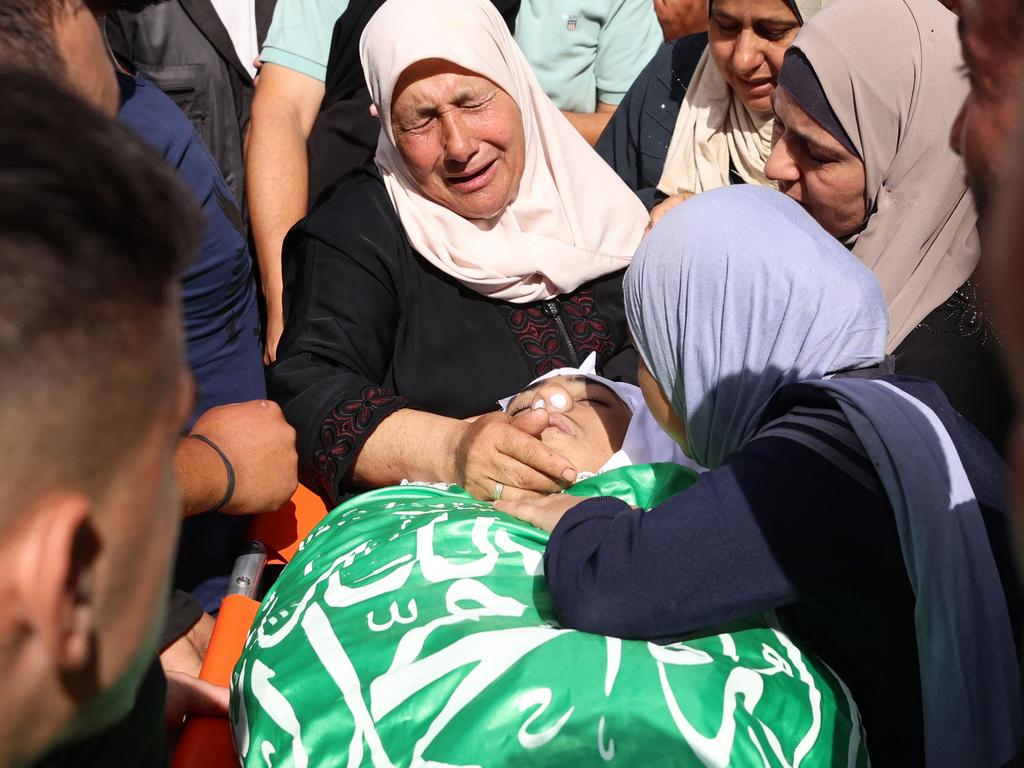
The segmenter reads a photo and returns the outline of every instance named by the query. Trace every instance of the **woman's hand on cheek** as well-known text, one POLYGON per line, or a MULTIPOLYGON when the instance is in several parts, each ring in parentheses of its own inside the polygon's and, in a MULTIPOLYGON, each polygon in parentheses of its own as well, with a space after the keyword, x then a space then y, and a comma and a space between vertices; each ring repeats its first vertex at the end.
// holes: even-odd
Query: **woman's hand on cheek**
POLYGON ((456 481, 474 497, 482 499, 516 499, 543 494, 557 493, 575 481, 577 470, 569 461, 543 444, 538 438, 513 426, 504 413, 493 413, 464 424, 455 449, 455 463, 456 481))
POLYGON ((581 497, 562 494, 558 494, 545 497, 519 500, 499 501, 494 504, 495 508, 501 511, 547 532, 551 532, 566 513, 585 499, 581 497))

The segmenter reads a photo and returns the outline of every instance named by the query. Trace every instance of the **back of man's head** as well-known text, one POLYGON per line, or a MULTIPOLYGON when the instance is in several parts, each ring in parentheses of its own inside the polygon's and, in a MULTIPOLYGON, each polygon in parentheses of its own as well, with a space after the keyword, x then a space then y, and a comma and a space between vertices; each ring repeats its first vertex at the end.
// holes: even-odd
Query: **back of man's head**
POLYGON ((91 104, 112 117, 116 113, 121 101, 112 62, 94 9, 80 0, 4 0, 0 5, 0 63, 3 67, 42 73, 65 85, 91 104))
POLYGON ((92 722, 119 716, 132 699, 140 652, 151 653, 153 615, 159 610, 176 533, 178 514, 170 462, 189 392, 183 360, 176 279, 194 247, 199 223, 193 202, 167 166, 126 131, 44 77, 26 72, 0 72, 0 97, 6 112, 0 127, 0 399, 0 593, 0 676, 5 680, 8 709, 0 722, 0 764, 16 763, 30 754, 5 754, 5 750, 39 751, 61 729, 73 727, 97 695, 126 680, 124 693, 92 722))
POLYGON ((53 32, 57 15, 61 10, 61 0, 5 0, 0 6, 0 50, 6 67, 44 72, 60 69, 62 65, 57 52, 53 32))

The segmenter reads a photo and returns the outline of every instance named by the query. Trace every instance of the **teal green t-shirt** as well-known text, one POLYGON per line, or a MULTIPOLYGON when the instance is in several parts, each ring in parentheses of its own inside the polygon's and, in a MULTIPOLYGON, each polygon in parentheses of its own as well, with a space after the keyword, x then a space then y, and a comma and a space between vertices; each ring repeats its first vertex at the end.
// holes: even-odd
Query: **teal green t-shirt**
POLYGON ((523 0, 517 17, 515 38, 547 94, 560 109, 579 112, 595 112, 598 101, 617 106, 640 72, 652 58, 664 39, 651 0, 523 0))
POLYGON ((322 82, 326 80, 326 73, 334 27, 337 21, 347 8, 350 0, 278 0, 273 17, 260 57, 263 62, 277 64, 299 72, 322 82))

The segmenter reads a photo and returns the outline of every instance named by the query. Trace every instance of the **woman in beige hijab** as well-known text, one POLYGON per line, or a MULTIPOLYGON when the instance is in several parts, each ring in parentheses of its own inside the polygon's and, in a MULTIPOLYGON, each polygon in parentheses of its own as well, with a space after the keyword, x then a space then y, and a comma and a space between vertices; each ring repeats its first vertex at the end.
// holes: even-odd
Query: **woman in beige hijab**
POLYGON ((574 480, 577 468, 534 436, 511 426, 495 401, 550 370, 578 364, 594 351, 604 375, 635 377, 635 357, 626 343, 621 280, 648 220, 645 209, 548 100, 493 5, 486 0, 388 0, 368 23, 360 44, 361 61, 382 129, 374 162, 338 180, 290 235, 285 250, 287 324, 276 363, 268 373, 269 389, 297 431, 301 478, 332 504, 354 489, 394 484, 404 479, 459 483, 480 498, 497 498, 557 490, 574 480))
POLYGON ((896 372, 930 378, 942 385, 952 403, 1002 451, 1008 422, 1007 397, 995 351, 996 341, 970 279, 979 261, 977 213, 966 184, 963 164, 947 143, 950 129, 967 91, 954 15, 935 0, 840 0, 803 28, 785 57, 775 98, 776 141, 765 174, 811 213, 826 230, 843 242, 879 278, 891 317, 887 351, 895 355, 896 372))
POLYGON ((650 209, 670 197, 660 210, 701 191, 741 182, 773 187, 763 174, 764 164, 770 150, 772 118, 771 100, 784 54, 801 27, 830 0, 708 0, 708 33, 685 37, 663 47, 633 85, 595 148, 650 209))

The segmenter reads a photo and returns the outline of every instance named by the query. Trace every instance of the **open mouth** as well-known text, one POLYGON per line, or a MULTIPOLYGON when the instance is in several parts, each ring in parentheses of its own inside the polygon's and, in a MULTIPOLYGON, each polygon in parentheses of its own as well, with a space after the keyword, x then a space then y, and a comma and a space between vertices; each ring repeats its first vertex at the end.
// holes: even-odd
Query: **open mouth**
POLYGON ((446 180, 448 184, 461 192, 471 192, 479 189, 487 185, 492 179, 497 166, 496 160, 492 160, 481 168, 471 173, 448 176, 446 180))

